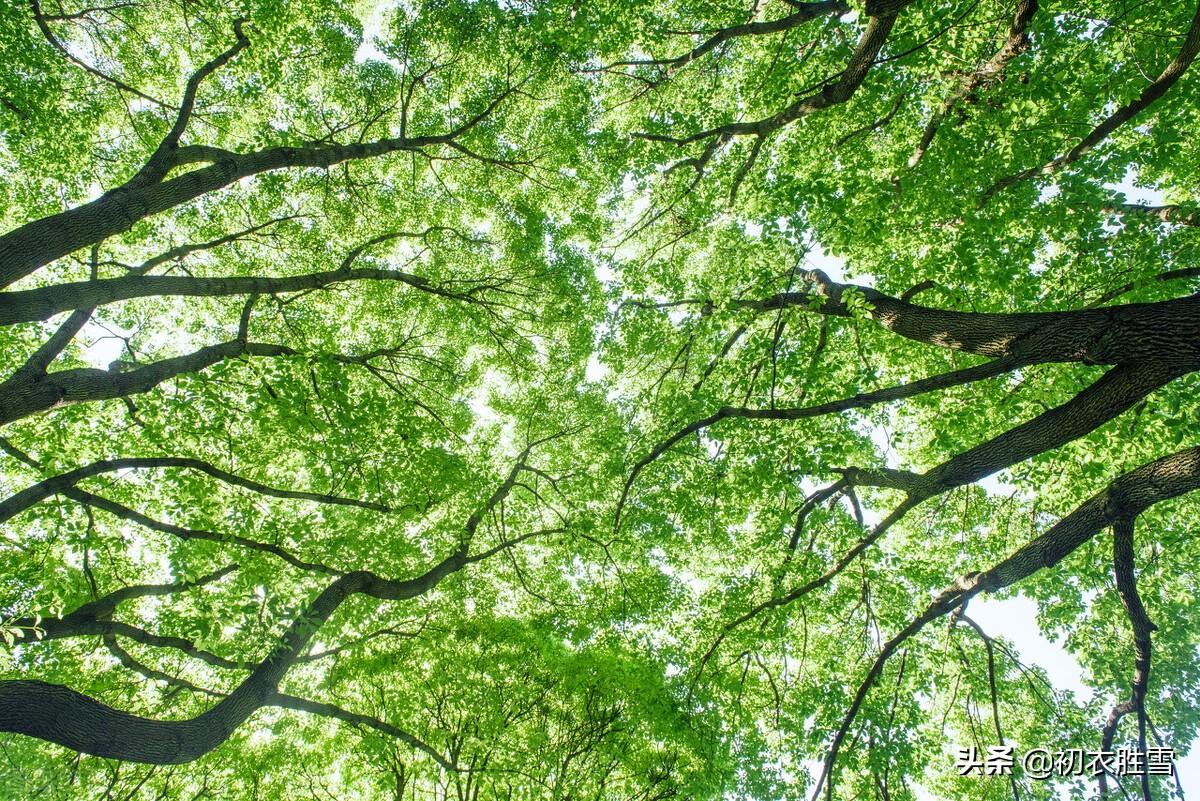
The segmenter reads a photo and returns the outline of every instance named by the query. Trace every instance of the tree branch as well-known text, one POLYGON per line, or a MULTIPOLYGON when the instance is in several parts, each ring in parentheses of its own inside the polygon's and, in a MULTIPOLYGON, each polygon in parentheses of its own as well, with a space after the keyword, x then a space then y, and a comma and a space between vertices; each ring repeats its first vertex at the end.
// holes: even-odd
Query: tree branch
MULTIPOLYGON (((1151 621, 1138 593, 1134 565, 1134 517, 1116 519, 1113 524, 1113 557, 1116 588, 1132 628, 1134 647, 1134 670, 1131 689, 1130 710, 1138 715, 1138 748, 1144 754, 1147 749, 1147 715, 1145 704, 1151 668, 1151 634, 1157 628, 1151 621)), ((1149 777, 1144 770, 1141 777, 1143 801, 1151 800, 1149 777)), ((1111 744, 1111 737, 1115 730, 1115 725, 1105 729, 1111 744)), ((1101 796, 1105 795, 1104 777, 1101 773, 1101 796)))
POLYGON ((210 250, 252 235, 266 228, 282 222, 294 219, 300 215, 285 215, 223 236, 213 240, 199 243, 191 243, 172 248, 148 259, 137 265, 129 268, 129 275, 144 275, 156 267, 168 262, 180 260, 193 253, 210 250))
POLYGON ((705 55, 730 40, 741 37, 767 35, 787 31, 816 18, 848 14, 851 7, 843 0, 823 0, 819 2, 804 2, 792 4, 796 11, 784 17, 764 22, 752 22, 722 28, 695 48, 674 58, 619 61, 608 65, 604 70, 629 66, 664 66, 668 75, 705 55))
POLYGON ((807 115, 848 101, 862 84, 886 41, 900 11, 913 0, 896 0, 895 2, 868 4, 869 21, 843 71, 825 84, 819 91, 801 98, 775 114, 755 121, 731 123, 681 137, 653 134, 635 134, 638 138, 679 145, 685 145, 714 137, 751 136, 765 138, 787 125, 807 115))
POLYGON ((66 497, 89 506, 101 509, 119 518, 130 521, 149 529, 172 535, 183 540, 203 540, 234 545, 272 555, 301 570, 331 575, 341 575, 346 571, 341 571, 323 563, 306 561, 278 546, 239 536, 180 526, 158 520, 102 496, 73 487, 67 487, 61 491, 66 497))
MULTIPOLYGON (((1172 280, 1194 278, 1200 277, 1200 268, 1182 268, 1164 272, 1153 277, 1153 280, 1163 282, 1172 280)), ((1090 308, 1096 308, 1122 295, 1139 288, 1140 284, 1128 283, 1116 289, 1105 293, 1087 305, 1090 308)))
POLYGON ((873 471, 851 468, 845 472, 852 484, 900 489, 915 498, 929 498, 956 487, 971 483, 1001 470, 1078 439, 1131 408, 1148 395, 1183 374, 1167 366, 1148 364, 1122 364, 1110 370, 1098 380, 1065 403, 951 458, 922 474, 899 471, 873 471))
POLYGON ((1134 118, 1160 98, 1178 81, 1200 52, 1200 5, 1198 5, 1180 51, 1157 78, 1142 90, 1138 97, 1122 106, 1107 117, 1069 151, 1039 167, 1030 168, 997 181, 983 193, 978 203, 979 207, 985 206, 996 194, 1030 178, 1051 175, 1080 158, 1105 140, 1120 127, 1134 118))
POLYGON ((67 310, 94 307, 136 298, 167 296, 210 297, 257 294, 268 295, 326 288, 339 283, 369 280, 401 283, 423 292, 458 301, 482 302, 467 291, 452 290, 422 277, 404 271, 372 268, 338 269, 292 276, 270 277, 254 276, 204 277, 153 275, 130 275, 114 278, 68 283, 23 290, 0 293, 0 326, 40 320, 67 310))
POLYGON ((425 753, 446 771, 454 772, 458 769, 439 752, 430 745, 409 732, 379 719, 352 712, 328 703, 314 701, 277 692, 268 701, 269 705, 336 719, 354 726, 366 727, 387 735, 425 753))
POLYGON ((180 457, 129 457, 103 460, 48 478, 21 491, 0 502, 0 523, 52 495, 57 494, 87 478, 104 473, 130 469, 182 468, 196 470, 226 483, 264 495, 289 499, 307 500, 325 504, 349 506, 387 513, 395 510, 383 504, 326 494, 276 488, 238 476, 199 459, 180 457))
POLYGON ((785 421, 805 419, 870 406, 991 378, 1018 368, 1021 364, 1010 359, 997 359, 979 365, 930 377, 909 383, 863 393, 833 401, 802 407, 778 407, 765 409, 727 406, 706 417, 688 424, 653 447, 650 452, 635 464, 625 482, 616 508, 614 528, 619 528, 622 512, 634 483, 643 470, 681 441, 726 419, 751 419, 785 421))
POLYGON ((908 162, 910 168, 915 167, 929 148, 947 114, 958 104, 978 90, 987 86, 999 79, 1009 63, 1028 48, 1029 40, 1026 30, 1033 16, 1038 10, 1038 0, 1018 0, 1005 43, 992 57, 972 72, 962 77, 957 87, 943 102, 930 118, 923 131, 921 138, 908 162))
POLYGON ((279 146, 243 153, 189 145, 176 151, 171 167, 199 160, 213 163, 166 180, 135 178, 82 206, 29 222, 0 236, 0 287, 6 286, 51 262, 88 245, 128 230, 136 222, 223 188, 245 177, 288 168, 327 168, 347 161, 374 158, 398 152, 424 154, 424 150, 450 144, 486 120, 518 87, 510 87, 496 96, 484 109, 445 133, 411 137, 403 136, 346 144, 318 144, 299 147, 279 146))
POLYGON ((36 23, 43 36, 49 44, 69 61, 97 78, 137 97, 164 108, 171 109, 175 107, 154 97, 144 93, 132 86, 96 68, 73 55, 67 47, 61 42, 50 28, 47 21, 69 18, 67 17, 48 17, 43 14, 38 0, 30 0, 30 6, 36 23))
POLYGON ((1194 227, 1200 227, 1200 211, 1189 211, 1178 205, 1151 205, 1131 203, 1126 203, 1106 210, 1123 214, 1146 215, 1157 218, 1163 222, 1194 227))
POLYGON ((834 765, 841 745, 868 693, 890 656, 905 642, 920 631, 930 622, 952 611, 977 594, 1004 589, 1045 568, 1053 567, 1102 530, 1123 521, 1131 521, 1152 505, 1200 489, 1200 447, 1194 447, 1161 458, 1122 475, 1043 534, 983 573, 967 573, 937 596, 924 611, 884 645, 856 692, 852 703, 833 738, 812 798, 816 801, 824 788, 827 799, 832 799, 834 765))
POLYGON ((289 626, 278 645, 232 693, 195 718, 175 721, 154 720, 118 710, 64 686, 33 680, 0 681, 0 731, 10 731, 53 742, 75 750, 103 757, 154 764, 178 764, 191 762, 219 745, 256 710, 276 700, 278 684, 312 638, 348 597, 358 594, 389 601, 408 600, 432 591, 443 579, 471 563, 468 553, 470 540, 483 520, 511 491, 531 449, 548 438, 529 444, 501 485, 464 524, 465 535, 456 550, 418 576, 403 580, 387 579, 366 570, 342 574, 317 595, 289 626))
MULTIPOLYGON (((1054 362, 1081 362, 1087 364, 1114 364, 1139 361, 1169 362, 1188 366, 1200 360, 1200 294, 1156 303, 1141 303, 1095 309, 1065 311, 1008 313, 964 312, 917 305, 869 287, 835 282, 818 269, 803 273, 812 290, 780 293, 758 300, 734 300, 731 307, 762 311, 793 307, 828 316, 855 317, 856 311, 846 304, 847 292, 861 296, 868 303, 865 312, 886 328, 899 335, 918 342, 992 358, 1013 357, 1027 364, 1054 362)), ((691 298, 676 304, 704 305, 711 301, 691 298)))

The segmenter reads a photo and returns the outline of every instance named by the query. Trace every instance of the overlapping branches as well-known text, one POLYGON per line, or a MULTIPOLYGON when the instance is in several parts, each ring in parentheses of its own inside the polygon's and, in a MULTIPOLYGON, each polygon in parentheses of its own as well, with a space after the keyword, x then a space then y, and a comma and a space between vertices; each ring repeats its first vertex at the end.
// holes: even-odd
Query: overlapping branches
POLYGON ((101 460, 41 481, 0 502, 0 524, 15 515, 46 498, 74 487, 84 479, 105 473, 136 469, 183 468, 198 471, 233 486, 239 487, 261 494, 280 498, 305 500, 335 505, 351 506, 381 512, 396 511, 386 504, 327 494, 276 488, 242 477, 199 459, 180 457, 130 457, 101 460))
MULTIPOLYGON (((405 601, 429 593, 449 576, 541 532, 533 532, 506 540, 493 547, 471 554, 471 547, 480 526, 515 489, 533 448, 547 440, 541 439, 527 446, 496 490, 466 519, 459 540, 451 553, 410 579, 390 579, 364 569, 341 574, 319 592, 292 622, 273 649, 234 690, 196 718, 168 722, 136 716, 114 708, 67 687, 34 680, 0 681, 0 730, 17 732, 57 743, 82 752, 124 760, 157 764, 177 764, 194 760, 219 745, 258 708, 271 704, 312 711, 364 725, 366 719, 353 713, 343 714, 330 706, 279 694, 278 684, 315 635, 346 600, 359 594, 383 601, 405 601)), ((94 607, 82 606, 68 625, 81 626, 96 625, 126 596, 108 595, 94 607)), ((184 644, 150 637, 146 642, 188 650, 184 644)), ((161 593, 178 591, 179 585, 130 591, 134 592, 161 593)), ((396 736, 400 730, 385 725, 374 727, 396 736)), ((399 737, 413 745, 416 741, 399 737)))
POLYGON ((715 141, 723 138, 753 136, 760 139, 768 137, 787 125, 813 113, 848 101, 861 86, 883 47, 900 11, 912 1, 868 4, 867 12, 869 19, 843 71, 823 84, 816 92, 803 96, 772 115, 753 121, 735 122, 684 135, 640 133, 634 135, 642 139, 681 146, 703 141, 715 141))
MULTIPOLYGON (((439 226, 420 232, 395 231, 378 235, 351 249, 336 270, 282 277, 246 276, 216 277, 132 275, 0 293, 0 325, 40 319, 71 309, 71 314, 35 353, 0 386, 0 425, 66 404, 123 398, 150 390, 177 376, 199 372, 220 362, 241 357, 285 357, 307 353, 304 349, 281 344, 249 341, 250 315, 257 300, 264 295, 273 297, 329 289, 348 282, 375 281, 399 283, 423 293, 482 310, 489 320, 502 323, 509 313, 524 313, 518 304, 527 291, 506 276, 489 276, 476 280, 434 281, 400 269, 355 267, 355 262, 371 247, 402 238, 419 238, 425 241, 438 232, 476 242, 455 229, 439 226), (72 368, 50 372, 48 368, 91 317, 98 305, 136 298, 174 295, 204 297, 247 296, 235 338, 186 353, 139 365, 117 365, 123 369, 72 368)), ((360 365, 378 377, 382 375, 375 361, 398 353, 398 349, 378 348, 363 354, 331 354, 332 360, 347 365, 360 365)), ((93 247, 93 264, 99 249, 93 247)))
POLYGON ((140 220, 181 205, 255 174, 291 168, 325 168, 355 160, 375 158, 402 151, 426 157, 443 147, 455 147, 473 159, 479 156, 460 140, 494 115, 502 104, 520 90, 520 84, 511 81, 480 108, 442 132, 408 136, 405 124, 402 135, 355 142, 322 142, 301 146, 274 146, 242 153, 200 144, 186 145, 181 143, 193 115, 199 90, 204 81, 250 45, 240 20, 234 23, 236 43, 189 76, 173 125, 132 178, 90 202, 53 215, 31 221, 0 236, 0 286, 6 286, 64 256, 124 232, 140 220), (194 164, 206 165, 169 177, 174 170, 194 164))
POLYGON ((377 281, 396 282, 443 298, 483 303, 487 301, 477 297, 482 290, 471 286, 461 289, 443 286, 420 276, 397 270, 370 268, 349 268, 300 275, 276 277, 257 276, 203 277, 179 276, 132 276, 62 284, 28 290, 12 291, 0 294, 0 326, 45 319, 65 310, 94 307, 135 298, 165 296, 218 297, 234 295, 270 295, 326 288, 339 283, 357 281, 377 281))
POLYGON ((1000 79, 1008 65, 1029 47, 1028 26, 1039 7, 1037 0, 1019 0, 1004 43, 992 57, 972 71, 961 77, 956 87, 943 101, 930 117, 924 128, 920 139, 908 161, 909 168, 915 167, 930 147, 947 115, 961 102, 1000 79))
POLYGON ((822 0, 818 2, 794 2, 788 4, 794 9, 792 13, 773 20, 748 22, 722 28, 714 32, 694 48, 675 57, 635 59, 614 62, 606 66, 603 71, 612 72, 622 67, 662 67, 661 76, 650 83, 660 82, 676 71, 728 43, 742 37, 761 36, 779 33, 794 29, 809 21, 823 17, 849 13, 851 9, 843 0, 822 0))
POLYGON ((119 90, 166 109, 175 109, 176 107, 141 91, 118 78, 90 64, 76 56, 60 39, 48 23, 73 20, 98 10, 112 11, 132 4, 116 4, 100 9, 91 9, 74 14, 58 15, 45 15, 38 0, 30 0, 30 8, 34 19, 40 32, 47 42, 67 60, 98 79, 115 87, 119 90))
MULTIPOLYGON (((812 114, 846 103, 857 93, 880 56, 898 16, 912 0, 873 1, 866 4, 867 22, 844 68, 803 91, 800 97, 770 115, 754 120, 739 120, 689 133, 666 133, 643 131, 632 133, 637 139, 680 147, 703 145, 698 154, 675 162, 665 170, 668 174, 686 166, 696 173, 687 187, 672 201, 661 207, 648 209, 633 227, 630 234, 641 232, 662 217, 681 199, 697 188, 713 158, 733 140, 743 137, 753 138, 750 150, 732 178, 729 190, 730 203, 735 200, 742 184, 757 162, 767 141, 785 127, 812 114)), ((723 29, 691 51, 673 59, 618 62, 618 66, 658 66, 663 70, 658 78, 648 81, 648 86, 658 86, 678 69, 708 54, 729 40, 747 36, 762 36, 792 29, 812 19, 846 11, 841 3, 793 3, 794 13, 775 21, 740 25, 723 29)))
POLYGON ((1103 142, 1122 126, 1133 120, 1163 96, 1179 81, 1200 52, 1200 5, 1198 5, 1179 51, 1175 57, 1152 82, 1143 88, 1136 98, 1124 104, 1106 116, 1085 136, 1067 152, 1039 166, 1029 168, 997 180, 980 196, 979 207, 984 206, 998 193, 1024 181, 1041 176, 1050 176, 1078 160, 1103 142))
MULTIPOLYGON (((805 518, 816 503, 865 485, 900 491, 904 497, 884 518, 831 558, 831 564, 816 576, 787 591, 775 592, 726 623, 698 662, 692 682, 698 681, 710 660, 734 630, 772 610, 784 608, 829 585, 914 508, 926 500, 1072 442, 1112 420, 1176 378, 1199 369, 1197 296, 1164 302, 1062 312, 1010 314, 960 312, 928 308, 863 287, 841 285, 814 271, 806 276, 810 289, 753 300, 733 300, 728 306, 758 312, 786 308, 832 316, 868 316, 897 335, 930 345, 990 357, 988 362, 905 384, 807 406, 756 408, 729 406, 684 426, 655 445, 630 471, 617 507, 617 526, 636 477, 676 444, 701 431, 729 419, 785 421, 806 419, 906 398, 991 378, 1027 365, 1054 362, 1113 365, 1105 374, 1066 402, 956 455, 923 473, 887 469, 833 468, 842 478, 811 495, 799 509, 790 548, 796 547, 805 518), (861 294, 852 302, 850 291, 861 294)), ((974 574, 943 594, 920 616, 885 644, 831 746, 820 784, 832 793, 831 767, 871 684, 877 680, 887 659, 929 622, 960 606, 973 594, 1009 586, 1037 570, 1054 565, 1102 527, 1114 524, 1114 504, 1121 505, 1120 515, 1135 516, 1152 503, 1181 494, 1200 484, 1200 451, 1192 450, 1159 460, 1120 479, 1045 535, 984 574, 974 574)), ((1148 643, 1138 639, 1138 676, 1148 672, 1148 643)), ((712 304, 700 298, 678 302, 711 313, 712 304)))
MULTIPOLYGON (((816 270, 806 274, 812 290, 783 293, 761 300, 734 300, 731 306, 756 311, 789 308, 822 315, 848 317, 855 314, 846 300, 851 289, 869 302, 869 315, 890 331, 917 342, 987 357, 992 361, 908 383, 802 407, 753 408, 729 405, 684 426, 659 442, 631 468, 616 509, 617 526, 632 487, 640 473, 679 442, 726 419, 785 421, 801 420, 895 401, 992 378, 1028 365, 1052 362, 1117 365, 1108 374, 1068 403, 960 455, 921 476, 890 471, 848 470, 846 476, 851 484, 894 488, 922 500, 1069 442, 1102 424, 1175 378, 1200 366, 1200 296, 1161 302, 1075 311, 1007 314, 950 311, 917 305, 867 287, 838 284, 816 270)), ((694 298, 681 303, 705 307, 710 302, 694 298)))
MULTIPOLYGON (((1149 669, 1149 637, 1152 627, 1132 584, 1132 522, 1150 506, 1200 489, 1200 447, 1193 447, 1156 460, 1120 476, 1041 535, 996 564, 982 571, 965 574, 931 601, 925 609, 885 643, 864 678, 859 683, 852 702, 831 741, 812 799, 833 797, 834 769, 840 749, 868 694, 892 654, 932 622, 964 606, 971 598, 982 593, 993 593, 1016 584, 1039 571, 1052 568, 1105 528, 1114 528, 1114 558, 1118 573, 1118 590, 1129 613, 1135 632, 1135 697, 1143 700, 1149 669)), ((1139 731, 1145 748, 1144 711, 1139 731)))

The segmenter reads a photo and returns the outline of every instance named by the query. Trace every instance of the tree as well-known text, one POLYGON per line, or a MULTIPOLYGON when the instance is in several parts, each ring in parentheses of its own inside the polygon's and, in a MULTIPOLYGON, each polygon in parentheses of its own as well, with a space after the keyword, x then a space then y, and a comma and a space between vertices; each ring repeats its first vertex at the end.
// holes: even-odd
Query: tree
POLYGON ((1035 1, 928 5, 904 0, 590 3, 426 2, 391 9, 330 1, 300 9, 284 4, 34 3, 4 9, 0 95, 4 172, 0 315, 7 367, 0 387, 5 661, 0 710, 13 797, 451 798, 942 798, 1167 797, 1178 778, 1111 776, 956 775, 950 747, 1186 749, 1198 733, 1197 548, 1187 524, 1200 478, 1195 379, 1200 353, 1196 129, 1200 7, 1097 2, 1084 9, 1043 8, 1035 1), (1021 593, 1039 602, 1039 625, 1078 658, 1094 696, 1059 692, 1004 639, 970 617, 973 599, 1021 593))

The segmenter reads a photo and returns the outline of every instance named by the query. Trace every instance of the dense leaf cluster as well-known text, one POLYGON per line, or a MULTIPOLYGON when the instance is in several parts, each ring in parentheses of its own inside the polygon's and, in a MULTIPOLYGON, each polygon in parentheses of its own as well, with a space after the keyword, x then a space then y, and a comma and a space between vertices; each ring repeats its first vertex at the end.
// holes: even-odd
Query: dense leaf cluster
POLYGON ((0 6, 0 697, 2 798, 721 799, 1174 797, 1178 777, 958 776, 951 747, 1187 748, 1200 730, 1200 544, 1192 534, 1200 476, 1200 189, 1200 9, 1191 3, 846 0, 425 0, 407 3, 129 0, 37 0, 0 6), (972 619, 971 602, 1021 595, 1038 603, 1038 626, 1078 660, 1088 694, 1058 688, 1007 639, 972 619))

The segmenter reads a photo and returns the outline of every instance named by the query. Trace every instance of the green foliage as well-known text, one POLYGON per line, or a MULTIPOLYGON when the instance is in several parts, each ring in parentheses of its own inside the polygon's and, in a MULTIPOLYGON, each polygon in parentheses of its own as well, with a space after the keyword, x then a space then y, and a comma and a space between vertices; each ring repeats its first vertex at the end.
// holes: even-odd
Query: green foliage
MULTIPOLYGON (((238 19, 250 44, 205 78, 180 144, 214 151, 171 166, 158 187, 254 153, 417 141, 388 153, 254 172, 151 214, 123 207, 122 230, 41 266, 0 293, 94 287, 136 277, 287 279, 343 271, 310 289, 152 291, 96 306, 50 367, 101 385, 222 343, 258 344, 140 389, 58 399, 3 426, 2 496, 102 460, 190 458, 242 479, 242 485, 181 464, 105 470, 54 491, 0 523, 0 678, 61 683, 114 708, 157 720, 188 720, 213 707, 293 634, 307 641, 265 704, 215 749, 187 765, 148 767, 9 734, 0 771, 2 798, 784 799, 821 791, 822 763, 851 706, 856 709, 832 775, 834 798, 1011 798, 1008 779, 954 775, 952 747, 996 743, 1096 750, 1109 709, 1129 696, 1135 640, 1115 579, 1109 529, 999 594, 1036 600, 1039 628, 1079 660, 1091 698, 1058 690, 1002 636, 944 614, 906 638, 854 702, 877 657, 947 586, 998 564, 1138 466, 1197 444, 1200 422, 1195 366, 1074 438, 920 499, 865 548, 864 535, 907 499, 905 487, 882 480, 850 488, 849 471, 926 473, 1077 397, 1113 367, 1087 357, 1032 359, 983 379, 820 415, 772 416, 982 364, 946 327, 915 335, 895 323, 898 306, 1005 315, 1183 298, 1196 288, 1200 105, 1194 66, 1144 112, 1062 167, 1043 171, 1123 104, 1136 100, 1185 46, 1194 7, 1160 2, 1038 9, 1019 48, 987 80, 972 78, 1010 36, 1013 3, 952 2, 906 6, 853 95, 766 131, 737 129, 837 86, 869 22, 863 3, 775 31, 736 34, 686 58, 717 32, 785 18, 805 4, 680 0, 138 3, 42 2, 44 32, 24 4, 0 8, 0 230, 126 196, 172 126, 191 74, 233 45, 238 19), (360 571, 415 584, 460 551, 469 561, 403 600, 350 595, 325 619, 311 605, 335 577, 360 571), (181 585, 125 599, 81 636, 56 635, 83 606, 127 587, 181 585), (1172 218, 1124 207, 1136 187, 1173 206, 1172 218), (928 148, 913 152, 935 113, 943 115, 928 148), (340 710, 287 707, 279 693, 340 710)), ((1200 619, 1195 497, 1151 506, 1136 521, 1137 588, 1157 631, 1146 708, 1162 739, 1183 752, 1200 730, 1200 619)), ((26 364, 69 317, 60 315, 0 327, 5 411, 26 364)), ((1088 797, 1091 780, 1036 781, 1017 773, 1022 798, 1088 797)), ((1136 737, 1131 715, 1117 741, 1136 737)))

